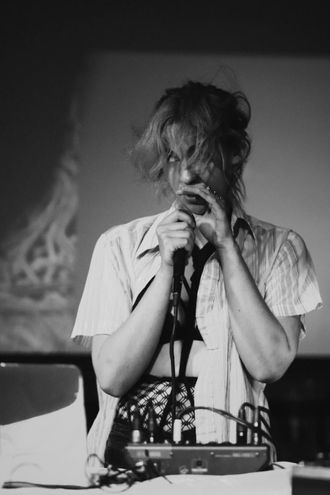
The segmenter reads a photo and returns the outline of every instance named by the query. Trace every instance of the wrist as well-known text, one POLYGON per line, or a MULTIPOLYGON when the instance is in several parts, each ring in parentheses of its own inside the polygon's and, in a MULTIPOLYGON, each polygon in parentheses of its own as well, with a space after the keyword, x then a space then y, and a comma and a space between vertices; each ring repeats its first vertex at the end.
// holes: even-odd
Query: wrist
POLYGON ((170 284, 172 283, 173 275, 173 265, 170 265, 162 262, 156 276, 157 278, 165 283, 169 283, 170 284))
POLYGON ((239 250, 238 245, 232 236, 231 236, 226 239, 218 246, 216 248, 217 251, 221 258, 222 257, 232 253, 240 251, 239 250))

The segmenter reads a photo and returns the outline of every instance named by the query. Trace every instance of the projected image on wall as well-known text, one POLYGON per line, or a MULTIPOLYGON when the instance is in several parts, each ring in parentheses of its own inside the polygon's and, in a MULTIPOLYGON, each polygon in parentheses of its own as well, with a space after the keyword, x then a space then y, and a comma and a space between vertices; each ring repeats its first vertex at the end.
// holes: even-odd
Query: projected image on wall
MULTIPOLYGON (((69 348, 68 333, 72 325, 73 308, 73 292, 76 245, 76 217, 78 204, 77 181, 77 163, 74 152, 72 148, 59 157, 58 165, 53 172, 50 185, 45 193, 35 186, 35 196, 17 218, 13 219, 1 241, 0 262, 0 332, 1 352, 60 352, 69 348)), ((7 214, 10 218, 10 209, 7 214)))

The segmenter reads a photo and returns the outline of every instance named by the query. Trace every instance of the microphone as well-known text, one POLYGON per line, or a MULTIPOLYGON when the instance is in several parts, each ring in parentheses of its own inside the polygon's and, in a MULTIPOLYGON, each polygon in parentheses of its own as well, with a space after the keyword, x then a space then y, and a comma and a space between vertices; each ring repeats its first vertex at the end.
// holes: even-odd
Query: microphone
POLYGON ((173 283, 172 290, 173 304, 177 304, 181 293, 182 279, 184 274, 185 268, 187 251, 183 248, 179 248, 174 252, 173 257, 173 283))

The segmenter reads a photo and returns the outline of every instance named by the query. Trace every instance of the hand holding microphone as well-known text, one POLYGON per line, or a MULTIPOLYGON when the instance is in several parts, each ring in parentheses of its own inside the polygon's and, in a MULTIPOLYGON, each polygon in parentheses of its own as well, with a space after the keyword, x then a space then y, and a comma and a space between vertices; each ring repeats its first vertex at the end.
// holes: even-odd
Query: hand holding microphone
POLYGON ((195 221, 192 215, 183 210, 177 209, 168 215, 159 225, 157 230, 161 259, 161 269, 174 276, 177 285, 182 278, 186 262, 192 251, 195 239, 195 221))

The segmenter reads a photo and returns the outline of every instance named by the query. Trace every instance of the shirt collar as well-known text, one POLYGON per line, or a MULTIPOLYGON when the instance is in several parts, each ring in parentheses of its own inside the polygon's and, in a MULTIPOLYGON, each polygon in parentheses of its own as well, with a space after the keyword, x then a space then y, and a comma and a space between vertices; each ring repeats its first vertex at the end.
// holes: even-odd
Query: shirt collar
MULTIPOLYGON (((138 247, 136 252, 136 256, 139 257, 143 255, 147 251, 151 251, 159 248, 157 233, 157 228, 161 221, 175 209, 175 203, 173 203, 171 207, 167 210, 163 212, 156 216, 154 221, 143 237, 141 242, 138 247)), ((251 234, 254 239, 256 239, 255 235, 250 218, 244 211, 242 208, 237 208, 239 209, 234 210, 231 217, 231 227, 234 237, 236 238, 240 229, 242 228, 247 230, 251 234)))
POLYGON ((231 228, 234 238, 236 238, 238 234, 238 233, 241 228, 247 230, 248 234, 249 232, 255 241, 256 240, 256 236, 253 227, 250 216, 246 214, 242 208, 238 208, 233 211, 231 218, 231 228))
POLYGON ((158 249, 159 246, 157 234, 157 228, 161 221, 175 209, 174 204, 169 209, 157 215, 155 219, 143 237, 138 247, 136 252, 136 256, 139 257, 143 255, 147 251, 158 249))

